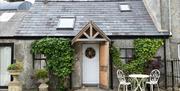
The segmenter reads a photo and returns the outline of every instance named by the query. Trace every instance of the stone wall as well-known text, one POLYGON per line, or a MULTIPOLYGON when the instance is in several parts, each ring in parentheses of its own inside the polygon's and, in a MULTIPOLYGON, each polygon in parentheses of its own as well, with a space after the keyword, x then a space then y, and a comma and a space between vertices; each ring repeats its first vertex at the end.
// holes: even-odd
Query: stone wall
POLYGON ((178 53, 177 48, 179 47, 177 47, 180 42, 180 0, 171 0, 171 12, 170 10, 171 14, 171 27, 172 37, 170 39, 170 43, 171 45, 170 44, 171 54, 171 59, 178 59, 178 53))
POLYGON ((146 8, 148 11, 154 23, 159 31, 162 32, 169 30, 169 17, 168 19, 169 15, 169 7, 168 9, 169 4, 168 0, 143 0, 144 4, 145 4, 146 8))
POLYGON ((81 49, 82 45, 83 44, 77 43, 74 45, 75 53, 75 60, 73 61, 75 61, 73 69, 72 78, 72 84, 73 88, 76 88, 74 89, 79 88, 82 86, 82 78, 81 80, 82 76, 82 72, 81 67, 82 69, 82 63, 81 65, 82 61, 82 47, 81 49))
POLYGON ((35 85, 32 79, 33 72, 33 68, 32 63, 33 63, 32 58, 32 56, 30 52, 30 46, 33 40, 14 40, 6 39, 2 39, 1 38, 0 43, 14 43, 14 59, 22 60, 22 61, 24 65, 24 70, 20 76, 20 79, 23 83, 23 87, 26 88, 31 88, 35 87, 35 85))

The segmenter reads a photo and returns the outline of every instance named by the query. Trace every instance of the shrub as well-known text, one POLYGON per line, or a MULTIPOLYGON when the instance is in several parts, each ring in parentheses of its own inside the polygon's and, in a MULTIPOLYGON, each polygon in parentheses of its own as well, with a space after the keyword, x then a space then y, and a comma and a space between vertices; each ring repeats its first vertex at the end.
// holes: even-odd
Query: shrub
POLYGON ((48 78, 48 71, 44 69, 39 69, 35 71, 35 77, 38 79, 43 79, 48 78))
POLYGON ((9 65, 7 70, 23 70, 23 66, 22 63, 18 62, 17 63, 11 64, 9 65))

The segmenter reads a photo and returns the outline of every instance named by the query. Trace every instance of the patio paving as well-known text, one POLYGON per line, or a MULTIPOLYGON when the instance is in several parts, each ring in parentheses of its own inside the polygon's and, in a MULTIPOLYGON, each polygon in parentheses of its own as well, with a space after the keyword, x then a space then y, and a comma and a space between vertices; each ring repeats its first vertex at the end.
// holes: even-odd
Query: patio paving
MULTIPOLYGON (((100 89, 96 87, 88 87, 84 88, 76 90, 74 91, 117 91, 117 89, 111 90, 106 90, 100 89)), ((0 89, 0 91, 9 91, 6 89, 0 89)), ((39 91, 37 90, 22 90, 25 91, 39 91)), ((160 91, 172 91, 170 90, 166 90, 160 89, 160 91)), ((153 90, 156 91, 158 90, 153 90)), ((121 89, 120 91, 122 91, 121 89)), ((147 89, 146 91, 148 91, 147 89)), ((130 91, 130 90, 129 89, 129 91, 130 91)))
POLYGON ((109 91, 111 90, 106 90, 100 89, 96 87, 87 87, 85 88, 84 88, 76 90, 74 91, 109 91))
MULTIPOLYGON (((119 91, 116 89, 110 90, 106 90, 100 89, 96 87, 87 87, 85 88, 84 88, 77 90, 74 91, 119 91)), ((165 91, 167 90, 160 89, 160 91, 165 91)), ((157 89, 153 90, 156 91, 157 91, 157 89)), ((121 89, 120 91, 122 91, 121 89)), ((146 91, 148 91, 147 89, 146 91)), ((129 89, 129 91, 130 91, 130 90, 129 89)))

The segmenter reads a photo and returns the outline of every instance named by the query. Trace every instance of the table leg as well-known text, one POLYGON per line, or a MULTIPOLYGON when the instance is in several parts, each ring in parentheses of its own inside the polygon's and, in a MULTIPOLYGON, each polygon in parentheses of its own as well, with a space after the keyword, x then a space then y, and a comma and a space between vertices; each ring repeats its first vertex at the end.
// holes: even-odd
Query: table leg
POLYGON ((134 85, 136 87, 132 88, 135 89, 132 91, 137 91, 139 89, 141 91, 145 91, 145 82, 144 84, 145 80, 146 79, 141 78, 141 79, 136 78, 134 79, 136 84, 138 84, 136 86, 134 85))
POLYGON ((137 91, 139 87, 139 82, 137 78, 134 78, 135 82, 134 83, 138 84, 133 86, 136 86, 134 87, 134 91, 137 91))

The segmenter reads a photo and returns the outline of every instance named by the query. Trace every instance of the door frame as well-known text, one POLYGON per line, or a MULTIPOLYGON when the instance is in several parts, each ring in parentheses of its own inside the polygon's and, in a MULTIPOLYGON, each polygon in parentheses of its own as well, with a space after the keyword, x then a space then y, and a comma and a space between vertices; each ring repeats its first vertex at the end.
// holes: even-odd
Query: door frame
MULTIPOLYGON (((11 47, 11 64, 13 64, 14 60, 14 43, 0 43, 0 47, 11 47)), ((0 89, 7 89, 9 87, 7 86, 0 86, 0 89)), ((12 82, 12 75, 10 79, 12 82)))
MULTIPOLYGON (((99 65, 98 64, 99 70, 98 69, 99 73, 98 71, 99 74, 99 80, 98 84, 83 84, 83 69, 84 71, 83 66, 83 45, 86 44, 87 45, 88 44, 92 45, 90 44, 97 44, 100 48, 100 44, 97 42, 92 43, 90 42, 91 43, 86 42, 88 43, 84 43, 80 44, 82 45, 81 49, 82 53, 81 58, 82 58, 81 67, 81 80, 82 86, 93 87, 99 87, 100 81, 100 65, 99 65)), ((100 64, 100 59, 99 61, 98 59, 99 63, 100 64)), ((99 52, 100 54, 100 49, 99 52)), ((98 47, 98 49, 99 49, 99 48, 98 47)), ((99 56, 100 58, 100 55, 99 56)))

